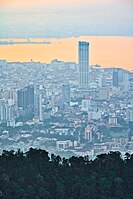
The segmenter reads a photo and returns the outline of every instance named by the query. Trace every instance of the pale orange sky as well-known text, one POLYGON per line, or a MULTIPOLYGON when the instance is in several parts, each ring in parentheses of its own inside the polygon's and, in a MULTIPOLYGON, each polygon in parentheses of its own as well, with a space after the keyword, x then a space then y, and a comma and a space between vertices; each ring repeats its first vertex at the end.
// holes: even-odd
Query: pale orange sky
MULTIPOLYGON (((84 1, 80 0, 66 0, 68 1, 62 0, 21 0, 23 1, 19 0, 0 0, 0 4, 5 7, 8 8, 13 8, 17 9, 21 8, 19 9, 28 8, 26 7, 30 8, 39 7, 44 6, 42 7, 55 6, 65 6, 69 5, 71 6, 75 5, 76 6, 81 5, 82 2, 82 5, 87 4, 97 3, 99 1, 95 0, 82 0, 84 1)), ((100 2, 104 2, 104 0, 100 0, 100 2)), ((105 1, 109 1, 111 0, 107 0, 105 1)))
POLYGON ((32 59, 35 61, 45 62, 46 63, 50 63, 52 59, 57 59, 65 61, 73 61, 77 62, 78 60, 78 41, 81 40, 90 42, 90 63, 91 65, 95 64, 99 64, 103 67, 119 67, 131 70, 133 70, 133 37, 118 37, 99 36, 101 37, 93 36, 88 36, 86 37, 75 38, 57 39, 51 39, 51 44, 47 45, 16 45, 0 46, 0 59, 5 59, 9 61, 29 61, 32 59))
MULTIPOLYGON (((0 0, 0 5, 5 6, 3 7, 8 7, 17 9, 22 8, 20 9, 24 8, 31 7, 29 8, 38 7, 45 6, 43 7, 51 6, 55 7, 60 6, 81 6, 85 5, 87 6, 93 4, 99 4, 103 3, 107 4, 111 2, 112 3, 114 1, 115 4, 116 0, 4 0, 0 0)), ((132 0, 117 0, 117 3, 132 3, 132 0)))
MULTIPOLYGON (((86 4, 91 3, 98 3, 99 1, 101 2, 105 2, 105 0, 92 0, 94 1, 90 0, 27 0, 29 1, 25 0, 0 0, 0 2, 2 5, 9 6, 14 6, 18 7, 30 5, 32 7, 38 5, 47 5, 47 4, 51 5, 55 5, 59 4, 57 5, 68 4, 72 4, 70 5, 75 4, 75 5, 77 4, 81 4, 82 2, 82 4, 86 3, 84 4, 88 3, 86 4)), ((106 0, 107 3, 107 1, 110 2, 110 0, 106 0)))

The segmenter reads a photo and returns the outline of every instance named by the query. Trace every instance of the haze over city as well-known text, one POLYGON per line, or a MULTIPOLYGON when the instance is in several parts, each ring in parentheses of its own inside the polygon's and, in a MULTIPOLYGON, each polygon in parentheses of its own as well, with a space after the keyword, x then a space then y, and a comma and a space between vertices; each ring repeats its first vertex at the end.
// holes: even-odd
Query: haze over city
POLYGON ((0 199, 121 199, 133 199, 133 78, 133 0, 0 0, 0 199))
POLYGON ((0 2, 0 37, 2 41, 8 38, 13 39, 22 38, 26 39, 31 38, 44 38, 42 39, 50 38, 51 44, 42 46, 38 45, 26 45, 0 46, 0 58, 9 61, 27 61, 31 60, 49 63, 53 59, 57 58, 60 60, 77 62, 78 59, 77 54, 77 42, 81 39, 87 40, 90 44, 91 47, 90 64, 99 64, 103 67, 120 67, 131 70, 132 69, 133 51, 133 2, 130 0, 127 1, 123 0, 114 1, 106 0, 88 0, 80 1, 82 0, 63 1, 57 0, 53 1, 41 0, 27 1, 13 0, 11 1, 5 0, 0 2), (55 38, 66 38, 59 41, 55 38), (101 37, 92 37, 94 36, 103 36, 101 37), (36 51, 40 51, 40 53, 36 53, 36 51), (107 36, 109 37, 102 37, 107 36))

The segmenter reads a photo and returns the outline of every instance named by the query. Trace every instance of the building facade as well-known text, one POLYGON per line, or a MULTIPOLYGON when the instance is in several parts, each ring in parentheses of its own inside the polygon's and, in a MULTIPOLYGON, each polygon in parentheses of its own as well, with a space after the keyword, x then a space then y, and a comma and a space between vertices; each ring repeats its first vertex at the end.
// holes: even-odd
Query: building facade
POLYGON ((90 43, 86 42, 79 41, 79 56, 78 54, 79 60, 79 75, 80 73, 79 77, 80 75, 79 80, 79 86, 82 88, 88 88, 89 84, 89 44, 90 43))
POLYGON ((65 103, 70 103, 70 88, 69 84, 63 84, 62 87, 62 101, 63 105, 65 103))
POLYGON ((34 103, 34 86, 30 85, 26 87, 17 91, 17 101, 18 109, 19 109, 23 111, 22 116, 24 113, 24 115, 28 113, 32 113, 31 112, 33 113, 34 103))

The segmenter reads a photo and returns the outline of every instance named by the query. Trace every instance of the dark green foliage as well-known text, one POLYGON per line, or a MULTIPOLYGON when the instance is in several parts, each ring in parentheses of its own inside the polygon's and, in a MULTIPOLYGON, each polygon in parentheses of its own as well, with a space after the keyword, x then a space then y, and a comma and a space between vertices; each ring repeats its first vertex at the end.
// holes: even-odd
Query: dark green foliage
POLYGON ((14 151, 3 151, 2 155, 0 155, 0 199, 133 199, 133 155, 126 153, 124 161, 121 157, 121 154, 118 152, 111 152, 108 154, 104 154, 98 155, 94 161, 90 160, 89 161, 89 157, 72 157, 68 159, 62 158, 53 154, 49 157, 47 152, 44 150, 39 149, 39 150, 31 148, 28 152, 24 153, 19 150, 15 153, 14 151))

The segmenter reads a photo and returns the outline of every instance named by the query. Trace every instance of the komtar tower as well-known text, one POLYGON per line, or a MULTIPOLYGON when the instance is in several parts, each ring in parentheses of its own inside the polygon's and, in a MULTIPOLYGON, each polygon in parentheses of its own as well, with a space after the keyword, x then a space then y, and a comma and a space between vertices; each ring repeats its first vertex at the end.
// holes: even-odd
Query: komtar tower
POLYGON ((79 67, 79 84, 80 88, 84 88, 87 89, 89 85, 89 44, 88 42, 80 41, 79 40, 78 51, 79 67))

